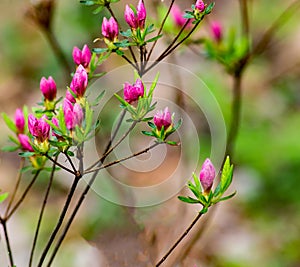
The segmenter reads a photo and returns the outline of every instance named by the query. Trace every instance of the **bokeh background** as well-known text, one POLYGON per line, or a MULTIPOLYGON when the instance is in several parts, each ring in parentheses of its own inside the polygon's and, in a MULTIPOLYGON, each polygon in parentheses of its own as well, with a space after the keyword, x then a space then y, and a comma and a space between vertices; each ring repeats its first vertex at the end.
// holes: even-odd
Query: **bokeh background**
MULTIPOLYGON (((242 85, 243 93, 241 126, 236 143, 233 160, 235 165, 234 182, 230 189, 237 190, 237 195, 231 200, 214 208, 164 266, 185 266, 248 267, 252 266, 277 267, 300 267, 300 143, 299 139, 300 121, 300 50, 299 46, 300 36, 299 18, 300 10, 292 10, 291 14, 276 31, 264 53, 254 59, 246 70, 242 85)), ((185 206, 174 198, 157 206, 137 209, 122 207, 107 201, 92 193, 86 203, 53 266, 153 266, 150 262, 158 259, 195 216, 197 208, 185 206)), ((28 16, 32 3, 37 1, 1 0, 0 5, 0 110, 13 116, 16 108, 25 104, 29 106, 39 101, 39 82, 41 77, 52 75, 56 80, 62 96, 71 77, 66 77, 63 65, 59 62, 46 36, 28 16)), ((72 61, 71 53, 74 45, 81 47, 86 43, 93 47, 93 40, 101 36, 101 24, 103 13, 92 15, 94 8, 81 5, 75 0, 56 0, 53 15, 53 31, 70 65, 72 61)), ((208 60, 202 45, 194 45, 180 49, 173 61, 200 76, 214 94, 224 114, 225 122, 229 124, 232 93, 232 79, 217 62, 208 60)), ((35 186, 32 193, 10 223, 9 228, 12 232, 12 245, 16 255, 17 266, 23 267, 23 260, 28 258, 28 247, 41 199, 40 192, 44 188, 47 178, 47 174, 35 186)), ((250 31, 254 44, 290 4, 297 1, 283 1, 251 0, 249 4, 250 31)), ((209 38, 209 21, 218 20, 223 25, 224 35, 233 27, 239 34, 241 27, 238 0, 217 1, 213 12, 194 35, 194 40, 205 36, 209 38)), ((62 204, 71 180, 62 174, 55 184, 43 227, 41 244, 56 221, 57 207, 62 204)), ((19 162, 17 153, 0 153, 0 189, 6 192, 12 191, 19 162)), ((157 5, 167 5, 168 1, 150 1, 145 1, 149 14, 158 19, 157 5)), ((100 67, 98 71, 108 71, 123 63, 117 56, 100 67)), ((9 131, 1 118, 0 146, 6 145, 9 131)), ((122 19, 124 7, 127 2, 123 0, 113 6, 117 16, 122 19)), ((0 238, 0 266, 6 266, 5 246, 0 238)), ((177 164, 176 151, 163 168, 172 168, 177 164)), ((193 1, 176 1, 184 9, 189 8, 193 1)), ((114 114, 105 111, 102 120, 110 121, 114 114)), ((203 125, 197 122, 198 117, 194 112, 193 119, 202 131, 203 125)), ((25 174, 22 183, 26 184, 30 178, 30 174, 25 174)), ((109 135, 109 124, 104 130, 103 138, 109 135)), ((154 177, 159 177, 160 172, 156 172, 154 177)), ((166 46, 162 40, 160 47, 166 46)))

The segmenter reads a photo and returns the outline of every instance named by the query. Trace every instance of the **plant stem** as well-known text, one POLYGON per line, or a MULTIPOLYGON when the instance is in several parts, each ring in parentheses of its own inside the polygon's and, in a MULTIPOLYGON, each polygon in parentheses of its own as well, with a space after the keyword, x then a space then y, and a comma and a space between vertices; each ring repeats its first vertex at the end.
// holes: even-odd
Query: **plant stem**
POLYGON ((67 152, 64 153, 70 164, 72 168, 74 173, 75 173, 76 175, 77 171, 76 167, 75 167, 73 162, 69 155, 68 156, 67 152))
POLYGON ((1 224, 4 232, 6 247, 7 245, 7 253, 9 258, 10 266, 10 267, 14 267, 14 263, 12 251, 9 238, 6 223, 7 225, 7 219, 2 219, 1 217, 0 222, 1 224))
POLYGON ((8 215, 3 218, 6 220, 8 220, 13 214, 24 200, 27 194, 28 193, 35 182, 37 178, 40 173, 40 170, 38 170, 33 178, 25 190, 20 198, 15 205, 8 214, 8 215))
POLYGON ((235 73, 233 77, 233 97, 231 111, 231 120, 230 124, 228 137, 227 141, 226 154, 224 155, 230 155, 231 157, 234 155, 232 155, 234 151, 234 147, 240 124, 241 108, 242 95, 241 90, 241 85, 242 77, 241 73, 235 73))
MULTIPOLYGON (((56 244, 49 261, 47 266, 51 265, 65 237, 68 232, 73 221, 86 196, 95 180, 97 176, 99 171, 97 171, 93 173, 92 177, 82 193, 80 197, 63 230, 61 235, 60 235, 59 239, 56 244)), ((114 131, 113 132, 112 136, 107 145, 104 151, 104 155, 108 152, 111 146, 111 145, 115 138, 120 128, 125 116, 127 110, 123 110, 120 117, 116 127, 114 131)), ((102 157, 102 161, 99 162, 99 165, 103 164, 105 157, 102 157)))
POLYGON ((46 157, 52 162, 56 165, 68 172, 74 175, 76 175, 76 172, 73 171, 63 165, 56 161, 52 159, 49 155, 45 154, 46 157))
MULTIPOLYGON (((175 1, 176 0, 172 0, 172 2, 171 2, 168 10, 162 22, 159 30, 156 36, 159 36, 160 35, 162 31, 166 21, 169 15, 173 5, 175 1)), ((152 53, 155 47, 158 40, 155 40, 151 48, 147 57, 147 61, 149 60, 152 53)))
POLYGON ((22 169, 24 166, 25 162, 25 158, 21 158, 20 166, 17 178, 16 184, 14 188, 13 192, 8 205, 6 209, 4 217, 6 217, 8 214, 12 204, 14 200, 19 187, 22 175, 22 169))
POLYGON ((165 51, 151 64, 146 70, 145 68, 145 73, 147 72, 155 66, 162 60, 168 56, 171 53, 179 46, 190 37, 192 33, 196 30, 197 26, 199 25, 201 21, 198 21, 187 35, 180 41, 175 45, 174 45, 177 40, 181 34, 184 29, 187 25, 189 21, 188 19, 187 21, 184 25, 179 33, 165 51), (171 45, 172 43, 172 46, 169 46, 171 45))
POLYGON ((48 29, 44 29, 44 32, 47 39, 54 53, 58 60, 62 65, 64 69, 65 75, 66 78, 70 77, 70 75, 72 71, 72 69, 62 49, 53 32, 49 27, 48 29))
POLYGON ((92 173, 100 170, 103 169, 107 168, 124 161, 135 157, 145 153, 162 143, 155 143, 150 146, 140 151, 123 158, 106 164, 106 165, 101 166, 94 169, 89 170, 84 172, 84 174, 92 173))
POLYGON ((60 215, 57 223, 45 247, 43 251, 37 267, 41 267, 50 248, 62 224, 64 220, 66 214, 68 210, 72 199, 78 184, 81 178, 77 176, 75 176, 75 177, 70 190, 67 197, 64 207, 60 215))
POLYGON ((178 239, 174 244, 169 250, 161 259, 155 266, 158 267, 164 262, 173 251, 180 243, 190 231, 201 217, 203 214, 204 213, 200 212, 199 213, 190 225, 185 231, 178 239))
POLYGON ((102 162, 114 149, 124 140, 133 129, 136 126, 137 122, 138 121, 134 121, 130 127, 116 143, 116 144, 108 149, 102 156, 102 157, 89 167, 87 168, 85 172, 91 169, 97 165, 98 164, 102 162))
MULTIPOLYGON (((53 163, 52 171, 51 172, 49 181, 44 198, 40 213, 38 220, 37 226, 36 228, 32 246, 30 254, 29 265, 29 267, 33 266, 32 265, 33 258, 36 245, 39 233, 39 231, 43 216, 44 212, 47 202, 50 191, 52 184, 54 176, 55 168, 55 164, 53 163)), ((55 161, 57 161, 58 156, 57 155, 55 161)))

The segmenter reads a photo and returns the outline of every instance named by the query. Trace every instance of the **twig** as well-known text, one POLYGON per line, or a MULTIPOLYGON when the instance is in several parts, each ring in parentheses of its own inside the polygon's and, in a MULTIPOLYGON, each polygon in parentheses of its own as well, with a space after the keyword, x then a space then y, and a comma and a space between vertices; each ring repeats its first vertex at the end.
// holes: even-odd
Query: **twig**
MULTIPOLYGON (((54 259, 58 250, 60 247, 66 235, 67 234, 74 219, 86 196, 95 180, 97 176, 99 171, 97 171, 93 173, 92 177, 82 193, 79 199, 64 228, 60 237, 56 244, 49 261, 47 266, 50 266, 54 259)), ((125 116, 127 110, 123 110, 120 117, 116 127, 114 131, 113 132, 112 136, 107 145, 104 151, 105 155, 109 149, 110 149, 111 145, 115 138, 120 128, 125 116)), ((99 165, 103 164, 105 158, 103 158, 99 165)))
POLYGON ((16 184, 14 188, 13 192, 8 205, 6 209, 4 217, 6 217, 9 212, 9 211, 14 200, 19 187, 22 175, 22 169, 24 166, 25 162, 25 158, 21 158, 20 166, 17 178, 16 184))
POLYGON ((29 184, 23 193, 19 200, 15 205, 4 219, 7 220, 8 220, 17 209, 24 200, 27 194, 28 193, 35 182, 37 178, 40 173, 41 170, 38 170, 29 184))
POLYGON ((56 165, 68 172, 74 175, 76 175, 76 172, 73 171, 63 165, 56 161, 52 159, 49 155, 45 154, 46 157, 52 162, 56 165))
POLYGON ((70 190, 67 197, 65 204, 62 211, 60 215, 57 223, 43 251, 38 264, 37 267, 41 267, 50 248, 62 224, 64 220, 66 214, 70 205, 72 199, 76 189, 79 181, 80 181, 80 177, 76 176, 75 177, 70 190))
POLYGON ((185 237, 190 231, 201 217, 203 214, 204 213, 200 212, 199 213, 197 216, 190 225, 185 231, 178 239, 174 244, 169 250, 161 259, 155 266, 158 267, 164 262, 173 251, 185 237))
MULTIPOLYGON (((32 265, 33 258, 35 249, 36 246, 39 233, 40 227, 45 209, 52 184, 54 176, 55 168, 55 163, 53 163, 52 171, 51 172, 48 185, 46 191, 43 202, 38 220, 37 226, 36 228, 32 246, 30 254, 29 265, 29 267, 33 266, 32 265)), ((57 161, 58 156, 56 156, 55 161, 57 161)))
MULTIPOLYGON (((172 0, 172 2, 171 2, 168 10, 162 22, 159 30, 156 36, 156 37, 160 35, 162 31, 166 21, 169 15, 173 5, 175 1, 176 0, 172 0)), ((158 40, 155 40, 150 50, 146 60, 147 61, 149 60, 152 53, 155 47, 158 40)))
POLYGON ((133 129, 136 126, 137 122, 138 121, 134 121, 130 127, 117 142, 104 153, 100 159, 99 159, 89 167, 86 169, 84 173, 89 170, 96 166, 96 165, 100 163, 115 149, 128 135, 133 129))
POLYGON ((75 173, 76 175, 77 171, 76 167, 75 167, 73 162, 69 155, 68 155, 66 151, 64 154, 69 162, 72 168, 74 173, 75 173))
POLYGON ((7 245, 7 253, 9 258, 10 266, 10 267, 14 267, 15 266, 14 263, 12 251, 9 238, 6 224, 7 222, 7 220, 5 220, 1 218, 0 217, 0 222, 2 226, 4 232, 6 247, 7 245))
POLYGON ((92 173, 100 170, 103 169, 107 168, 124 161, 135 157, 145 153, 162 143, 155 143, 150 146, 140 151, 123 158, 118 160, 116 160, 100 167, 98 167, 94 169, 89 170, 84 172, 84 174, 92 173))

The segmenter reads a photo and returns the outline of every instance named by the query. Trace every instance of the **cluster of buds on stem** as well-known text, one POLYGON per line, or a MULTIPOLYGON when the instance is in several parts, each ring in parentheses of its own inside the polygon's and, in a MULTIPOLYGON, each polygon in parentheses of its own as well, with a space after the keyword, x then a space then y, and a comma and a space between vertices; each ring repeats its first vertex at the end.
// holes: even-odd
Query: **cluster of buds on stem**
POLYGON ((201 0, 197 0, 194 6, 194 11, 193 9, 194 16, 196 20, 201 19, 199 18, 203 17, 203 14, 206 8, 206 7, 205 3, 201 0))
POLYGON ((154 123, 156 126, 158 131, 161 131, 162 127, 164 127, 164 130, 167 131, 168 129, 172 124, 172 116, 167 106, 163 111, 161 110, 156 113, 153 119, 154 123))

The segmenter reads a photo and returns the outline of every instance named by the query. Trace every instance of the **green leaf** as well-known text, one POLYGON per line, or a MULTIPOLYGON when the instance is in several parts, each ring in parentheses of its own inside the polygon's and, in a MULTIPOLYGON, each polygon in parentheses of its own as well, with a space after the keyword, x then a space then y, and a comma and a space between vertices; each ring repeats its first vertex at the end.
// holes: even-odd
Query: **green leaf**
POLYGON ((190 19, 194 18, 194 15, 192 14, 187 13, 187 10, 186 12, 183 16, 183 18, 190 19))
POLYGON ((213 2, 211 3, 206 7, 205 12, 206 15, 211 13, 213 8, 214 8, 215 3, 213 2))
POLYGON ((80 3, 86 5, 86 6, 90 6, 95 5, 95 2, 90 0, 80 0, 80 3))
POLYGON ((146 117, 148 118, 143 118, 142 120, 143 122, 147 122, 153 119, 153 117, 146 117))
POLYGON ((148 124, 152 129, 156 129, 156 125, 153 123, 149 121, 148 124))
POLYGON ((103 97, 105 94, 105 90, 103 90, 95 99, 92 103, 91 105, 93 106, 97 106, 98 105, 100 101, 103 97))
POLYGON ((124 52, 118 49, 115 51, 117 55, 122 56, 124 55, 124 52))
POLYGON ((157 84, 157 83, 159 76, 159 71, 156 75, 154 80, 150 88, 148 95, 148 97, 152 97, 153 93, 154 90, 157 84))
POLYGON ((174 146, 177 146, 178 145, 177 142, 173 141, 167 141, 166 144, 174 146))
POLYGON ((182 127, 181 126, 183 121, 181 118, 176 124, 174 127, 175 132, 178 128, 182 127))
POLYGON ((26 151, 28 152, 21 152, 18 154, 22 157, 30 157, 36 154, 34 153, 36 152, 30 152, 26 151))
POLYGON ((100 54, 108 51, 108 48, 93 48, 92 51, 97 54, 100 54))
POLYGON ((26 166, 21 169, 21 173, 25 173, 25 172, 34 170, 35 169, 31 166, 26 166))
POLYGON ((202 188, 199 177, 198 178, 194 172, 193 175, 192 173, 193 178, 196 188, 199 192, 202 192, 202 188))
POLYGON ((159 39, 164 35, 162 34, 159 35, 154 37, 147 40, 146 42, 148 43, 153 42, 159 39))
POLYGON ((9 194, 8 193, 8 192, 1 194, 0 197, 0 203, 1 203, 6 200, 9 194))
POLYGON ((73 157, 76 155, 71 151, 69 150, 66 152, 68 156, 73 157))
POLYGON ((227 200, 233 197, 233 195, 234 197, 237 192, 235 190, 235 192, 225 197, 218 199, 214 204, 219 202, 227 200))
POLYGON ((9 129, 13 131, 13 132, 17 132, 17 129, 13 120, 9 118, 9 117, 6 113, 2 113, 2 116, 5 122, 9 129))
POLYGON ((201 204, 199 200, 189 197, 178 196, 178 199, 186 203, 193 204, 199 204, 199 203, 201 204))
POLYGON ((100 6, 96 8, 93 12, 94 16, 95 15, 99 13, 103 10, 104 6, 100 6))
POLYGON ((143 134, 147 136, 155 136, 153 132, 146 131, 142 131, 143 134))
POLYGON ((123 106, 127 107, 129 104, 128 102, 127 102, 121 97, 117 94, 116 93, 114 94, 115 96, 123 106))
POLYGON ((1 150, 5 152, 13 152, 19 149, 19 146, 6 146, 1 149, 1 150))
POLYGON ((188 187, 196 197, 197 198, 199 199, 202 193, 198 189, 194 184, 189 181, 187 184, 188 187))

